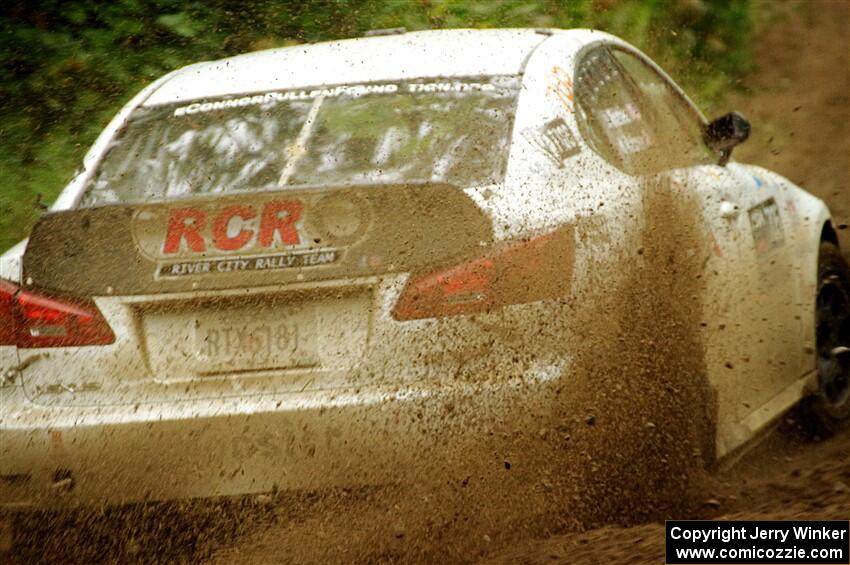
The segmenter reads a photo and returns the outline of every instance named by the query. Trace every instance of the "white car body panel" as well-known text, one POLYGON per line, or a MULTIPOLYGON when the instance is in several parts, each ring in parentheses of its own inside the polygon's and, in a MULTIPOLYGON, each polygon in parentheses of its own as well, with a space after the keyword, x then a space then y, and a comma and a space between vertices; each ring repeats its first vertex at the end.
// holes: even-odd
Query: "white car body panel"
MULTIPOLYGON (((443 373, 460 344, 451 335, 464 335, 474 347, 491 338, 488 327, 568 314, 566 306, 536 303, 516 305, 474 319, 394 321, 390 313, 408 277, 404 274, 330 282, 151 296, 98 296, 94 299, 117 337, 115 343, 97 348, 17 349, 0 346, 0 370, 16 376, 12 385, 0 388, 0 477, 32 476, 21 491, 0 483, 0 507, 50 506, 251 493, 273 488, 310 488, 354 480, 350 468, 340 469, 336 462, 347 457, 345 445, 363 448, 362 460, 349 465, 380 468, 382 453, 367 441, 369 427, 390 418, 385 405, 412 406, 420 399, 447 395, 449 376, 443 373), (167 333, 179 324, 164 314, 138 316, 159 303, 167 308, 210 296, 293 295, 307 288, 313 293, 343 291, 363 296, 364 326, 320 347, 323 356, 352 360, 368 346, 370 362, 384 373, 370 386, 349 382, 345 367, 321 372, 291 371, 283 382, 278 371, 256 372, 250 379, 221 377, 200 383, 191 376, 191 361, 182 361, 179 336, 167 333), (56 468, 74 468, 78 485, 73 493, 54 493, 49 487, 56 468), (208 477, 211 453, 224 476, 208 477), (101 375, 121 375, 120 384, 110 383, 101 375), (287 445, 284 461, 277 461, 281 441, 287 445), (159 461, 159 450, 168 444, 170 455, 159 461), (128 472, 152 466, 160 472, 128 472), (104 400, 94 401, 102 387, 104 400), (165 468, 172 480, 161 480, 165 468)), ((186 67, 161 78, 139 93, 110 123, 87 154, 82 171, 64 190, 51 211, 74 209, 110 143, 135 108, 284 89, 429 77, 462 77, 497 74, 524 75, 504 182, 463 190, 492 219, 495 240, 516 239, 592 218, 595 237, 576 240, 573 284, 566 302, 579 300, 598 287, 597 268, 636 255, 640 242, 642 202, 638 179, 618 170, 586 146, 563 167, 555 167, 523 134, 560 117, 578 136, 575 116, 550 89, 556 66, 571 72, 582 49, 602 41, 639 53, 609 34, 586 30, 540 33, 532 30, 449 30, 350 40, 272 50, 186 67)), ((732 162, 726 166, 707 165, 672 174, 683 190, 693 189, 719 252, 709 259, 707 276, 705 338, 709 380, 717 395, 717 456, 724 457, 743 447, 804 394, 813 381, 814 357, 803 348, 812 341, 818 241, 830 215, 824 203, 772 172, 732 162), (786 244, 763 259, 755 258, 749 211, 772 197, 778 206, 786 244), (777 341, 755 342, 752 336, 769 336, 777 341)), ((508 357, 519 341, 507 332, 490 342, 492 366, 504 366, 507 376, 534 387, 569 373, 571 355, 548 356, 542 344, 525 344, 533 363, 524 368, 512 367, 508 357)), ((24 241, 0 257, 0 277, 20 282, 24 241)))

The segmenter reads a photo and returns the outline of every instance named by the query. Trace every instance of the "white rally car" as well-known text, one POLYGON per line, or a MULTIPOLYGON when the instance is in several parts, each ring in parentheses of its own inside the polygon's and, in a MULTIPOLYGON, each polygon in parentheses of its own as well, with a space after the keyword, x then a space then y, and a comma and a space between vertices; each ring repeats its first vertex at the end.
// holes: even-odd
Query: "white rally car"
POLYGON ((637 49, 603 32, 528 29, 424 31, 274 49, 181 68, 143 89, 109 124, 87 155, 82 169, 24 241, 1 256, 0 272, 0 510, 241 494, 381 480, 447 437, 498 440, 493 427, 547 430, 578 415, 587 427, 617 426, 631 415, 605 409, 606 389, 617 406, 632 406, 640 429, 655 428, 675 406, 707 463, 738 453, 787 410, 808 395, 823 421, 837 425, 850 414, 848 274, 825 203, 771 171, 730 161, 732 147, 746 138, 750 125, 735 113, 709 123, 666 74, 637 49), (595 408, 590 416, 578 409, 586 400, 595 408))

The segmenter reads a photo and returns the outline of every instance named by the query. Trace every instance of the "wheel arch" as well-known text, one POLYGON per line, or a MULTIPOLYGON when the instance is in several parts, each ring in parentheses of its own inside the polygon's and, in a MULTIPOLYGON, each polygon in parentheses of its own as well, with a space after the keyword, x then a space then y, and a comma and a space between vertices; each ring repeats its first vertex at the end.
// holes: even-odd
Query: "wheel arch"
MULTIPOLYGON (((838 238, 829 209, 823 201, 811 194, 788 183, 796 203, 795 220, 789 222, 793 233, 795 262, 794 275, 797 279, 797 299, 799 306, 798 314, 802 322, 801 336, 805 349, 813 348, 815 337, 815 306, 818 283, 818 268, 820 257, 820 244, 825 241, 837 244, 838 238)), ((814 356, 804 362, 804 367, 814 368, 814 356)))
POLYGON ((838 238, 837 233, 832 223, 831 219, 827 219, 824 223, 822 227, 820 241, 822 242, 827 241, 839 246, 839 242, 838 238))

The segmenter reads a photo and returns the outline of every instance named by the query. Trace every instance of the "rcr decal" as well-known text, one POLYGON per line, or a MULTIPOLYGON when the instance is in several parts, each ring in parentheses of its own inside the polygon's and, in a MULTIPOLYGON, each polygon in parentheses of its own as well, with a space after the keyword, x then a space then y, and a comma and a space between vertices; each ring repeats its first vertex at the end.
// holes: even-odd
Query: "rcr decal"
POLYGON ((559 117, 538 128, 528 128, 522 132, 523 137, 532 145, 541 151, 559 168, 563 167, 566 160, 580 152, 580 146, 574 135, 564 120, 559 117))
POLYGON ((350 193, 323 194, 309 193, 300 195, 260 194, 243 197, 230 197, 179 204, 155 204, 141 206, 134 211, 132 221, 133 239, 139 253, 156 264, 153 274, 157 279, 190 276, 201 276, 251 271, 262 271, 316 267, 335 263, 344 256, 348 249, 366 238, 372 226, 374 213, 372 206, 366 199, 350 193))
POLYGON ((749 209, 748 214, 751 227, 756 255, 764 255, 784 244, 784 235, 779 208, 773 197, 749 209))
POLYGON ((303 204, 298 201, 273 201, 265 203, 260 212, 250 205, 235 205, 223 207, 212 217, 197 207, 171 208, 162 249, 163 255, 174 255, 181 251, 187 251, 195 253, 205 253, 209 247, 222 251, 237 251, 251 246, 268 249, 278 243, 289 246, 298 245, 301 241, 296 225, 300 219, 303 211, 303 204), (259 215, 259 225, 257 229, 251 227, 249 223, 259 215))
POLYGON ((242 197, 234 196, 181 203, 143 205, 134 210, 132 220, 133 241, 141 254, 152 261, 188 261, 206 258, 256 256, 307 249, 344 248, 358 243, 366 237, 372 225, 374 215, 371 204, 365 199, 351 193, 341 192, 330 194, 311 192, 299 195, 257 194, 242 197))

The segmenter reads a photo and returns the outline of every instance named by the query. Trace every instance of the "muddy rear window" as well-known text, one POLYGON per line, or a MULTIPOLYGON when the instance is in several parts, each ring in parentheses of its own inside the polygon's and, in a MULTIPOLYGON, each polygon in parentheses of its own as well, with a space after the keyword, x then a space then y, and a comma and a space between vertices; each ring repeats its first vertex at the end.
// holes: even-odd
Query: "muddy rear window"
POLYGON ((113 141, 82 201, 83 207, 116 202, 150 201, 199 194, 270 190, 303 185, 379 184, 407 182, 443 182, 465 187, 499 182, 504 172, 520 80, 516 75, 360 84, 273 92, 136 109, 121 134, 113 141))

